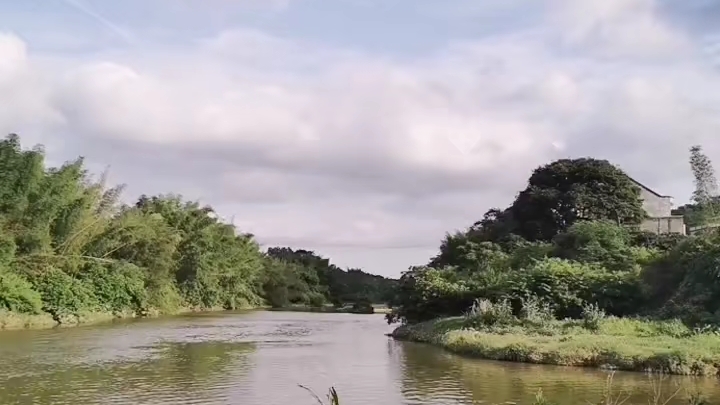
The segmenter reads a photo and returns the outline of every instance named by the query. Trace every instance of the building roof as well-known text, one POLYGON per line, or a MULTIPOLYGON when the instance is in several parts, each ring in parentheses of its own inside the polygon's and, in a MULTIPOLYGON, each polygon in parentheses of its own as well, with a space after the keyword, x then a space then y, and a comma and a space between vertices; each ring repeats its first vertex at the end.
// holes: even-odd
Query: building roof
POLYGON ((639 182, 631 177, 627 176, 631 179, 630 180, 643 189, 660 198, 672 198, 672 196, 666 195, 662 195, 658 193, 652 189, 639 182))

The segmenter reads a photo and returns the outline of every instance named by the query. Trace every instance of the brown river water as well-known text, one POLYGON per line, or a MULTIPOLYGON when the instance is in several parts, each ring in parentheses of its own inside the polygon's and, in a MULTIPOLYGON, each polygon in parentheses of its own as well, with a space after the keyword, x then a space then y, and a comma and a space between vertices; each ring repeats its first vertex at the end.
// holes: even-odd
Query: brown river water
MULTIPOLYGON (((297 384, 305 385, 323 395, 331 385, 337 388, 343 405, 400 405, 531 404, 535 393, 542 387, 545 396, 561 405, 585 405, 592 400, 596 402, 605 385, 607 373, 584 369, 513 364, 462 358, 429 346, 395 341, 385 336, 393 327, 386 324, 382 315, 325 314, 256 311, 241 313, 218 313, 172 317, 63 329, 0 332, 0 404, 80 405, 95 404, 317 405, 316 401, 297 384)), ((717 380, 673 377, 660 382, 665 393, 680 392, 668 405, 685 403, 679 398, 690 390, 702 390, 714 404, 720 404, 720 385, 717 380)), ((616 392, 629 392, 637 404, 646 404, 652 385, 642 373, 617 373, 614 377, 616 392)))

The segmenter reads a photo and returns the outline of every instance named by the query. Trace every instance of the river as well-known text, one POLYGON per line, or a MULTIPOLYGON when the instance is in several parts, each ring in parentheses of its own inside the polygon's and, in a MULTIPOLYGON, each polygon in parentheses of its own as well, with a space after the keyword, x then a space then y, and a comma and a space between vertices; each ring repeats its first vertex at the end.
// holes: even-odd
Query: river
MULTIPOLYGON (((73 328, 0 332, 0 404, 75 405, 102 404, 160 404, 317 405, 313 398, 297 384, 303 384, 324 395, 330 386, 335 386, 340 394, 342 405, 438 405, 529 403, 539 388, 560 405, 586 404, 588 400, 597 400, 605 385, 607 373, 583 369, 524 365, 465 359, 428 346, 394 341, 384 335, 392 330, 380 315, 325 314, 256 311, 243 313, 213 313, 140 320, 73 328)), ((720 404, 720 388, 714 379, 696 379, 673 377, 661 382, 665 392, 699 388, 720 404)), ((630 392, 639 403, 646 403, 651 385, 644 374, 619 373, 614 376, 616 390, 630 392)), ((679 397, 669 404, 683 404, 679 397)))

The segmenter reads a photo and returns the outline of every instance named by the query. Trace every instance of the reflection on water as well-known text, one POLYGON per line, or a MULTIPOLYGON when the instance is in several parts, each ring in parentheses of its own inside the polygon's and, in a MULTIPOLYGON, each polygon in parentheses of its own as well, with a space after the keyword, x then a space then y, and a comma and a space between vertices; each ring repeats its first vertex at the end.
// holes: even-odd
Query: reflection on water
MULTIPOLYGON (((425 345, 405 343, 402 350, 403 394, 414 404, 474 404, 531 403, 534 396, 541 388, 546 398, 559 405, 571 405, 596 403, 601 397, 610 373, 598 370, 569 367, 556 367, 466 359, 438 350, 429 350, 425 345)), ((716 379, 675 377, 669 378, 651 377, 641 373, 617 373, 612 376, 614 395, 627 399, 626 404, 646 404, 656 388, 667 398, 674 397, 667 405, 686 404, 688 395, 700 391, 707 394, 714 394, 716 400, 720 398, 716 379)))
MULTIPOLYGON (((381 315, 319 314, 267 312, 195 315, 59 330, 0 332, 0 404, 173 404, 312 405, 316 403, 298 384, 309 386, 322 394, 331 386, 337 386, 343 405, 419 405, 527 403, 541 386, 547 396, 563 405, 585 404, 601 395, 607 373, 582 369, 533 366, 463 359, 431 347, 393 341, 383 335, 393 328, 385 324, 381 315)), ((632 390, 639 403, 647 403, 648 381, 642 374, 619 374, 615 376, 617 390, 632 390)), ((664 381, 665 392, 675 391, 678 386, 703 389, 720 403, 720 390, 713 379, 673 379, 664 381)))
POLYGON ((163 403, 202 404, 228 403, 227 389, 241 382, 249 366, 247 354, 253 350, 253 345, 248 343, 198 342, 194 343, 171 343, 158 348, 158 354, 133 361, 111 361, 89 365, 71 365, 57 364, 46 370, 38 369, 33 377, 12 377, 4 381, 0 390, 0 403, 37 404, 102 403, 137 404, 163 403))

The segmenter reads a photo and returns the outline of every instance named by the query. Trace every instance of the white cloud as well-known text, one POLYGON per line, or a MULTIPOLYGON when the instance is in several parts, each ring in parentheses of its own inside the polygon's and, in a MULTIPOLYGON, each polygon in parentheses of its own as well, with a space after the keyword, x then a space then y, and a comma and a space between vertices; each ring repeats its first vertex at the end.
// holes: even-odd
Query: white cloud
POLYGON ((583 1, 565 0, 557 0, 552 21, 557 23, 563 33, 562 38, 569 45, 580 47, 591 47, 600 55, 611 57, 678 57, 679 52, 687 51, 692 45, 688 37, 674 28, 659 15, 659 6, 656 0, 587 0, 583 1))
POLYGON ((686 151, 690 143, 704 142, 711 154, 718 154, 716 108, 720 106, 720 77, 695 51, 691 38, 667 22, 651 0, 593 1, 556 1, 545 25, 504 35, 453 43, 444 50, 404 61, 277 37, 255 30, 234 29, 177 49, 137 48, 80 58, 37 55, 15 36, 0 36, 0 98, 13 101, 0 114, 0 128, 55 144, 62 133, 63 154, 85 154, 92 163, 110 164, 114 179, 130 184, 130 193, 175 191, 206 200, 265 243, 296 243, 317 249, 356 246, 356 252, 333 258, 341 262, 371 248, 394 246, 433 248, 446 231, 471 224, 490 207, 508 204, 534 167, 557 157, 589 155, 612 159, 634 175, 681 199, 687 178, 686 151), (665 58, 675 51, 676 61, 665 58))
POLYGON ((19 38, 11 34, 0 34, 0 96, 3 101, 0 111, 0 130, 7 133, 25 130, 32 130, 43 131, 62 121, 62 117, 57 113, 47 101, 50 89, 44 81, 42 76, 37 73, 28 60, 26 44, 19 38))

